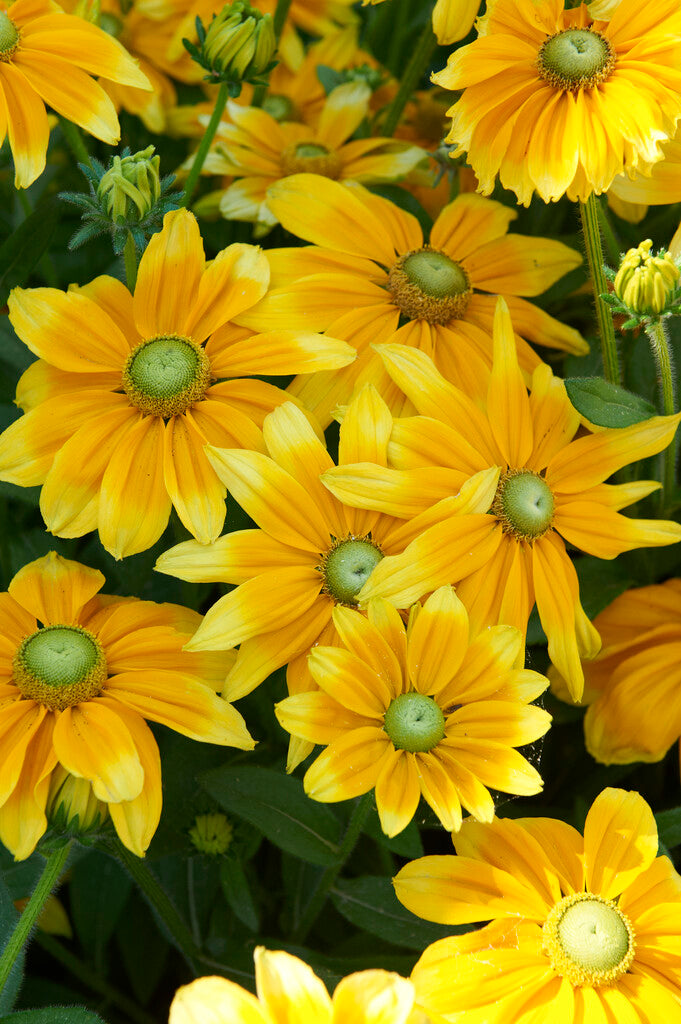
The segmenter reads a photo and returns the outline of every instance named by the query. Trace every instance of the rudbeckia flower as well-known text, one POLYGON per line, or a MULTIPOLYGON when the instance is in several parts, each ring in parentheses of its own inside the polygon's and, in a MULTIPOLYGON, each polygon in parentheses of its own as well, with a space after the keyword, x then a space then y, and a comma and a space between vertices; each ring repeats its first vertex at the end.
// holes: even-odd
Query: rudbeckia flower
POLYGON ((52 0, 19 0, 0 9, 0 95, 3 111, 0 142, 8 135, 15 166, 15 186, 27 187, 44 171, 49 134, 46 105, 106 143, 113 145, 119 141, 120 129, 114 106, 101 85, 93 80, 92 75, 144 90, 152 88, 147 78, 119 43, 100 29, 81 18, 65 14, 52 0))
MULTIPOLYGON (((681 734, 681 579, 670 579, 664 583, 631 589, 622 594, 594 619, 594 623, 602 637, 603 647, 594 661, 585 664, 585 689, 582 702, 589 705, 584 722, 587 749, 597 760, 607 764, 626 764, 638 761, 653 762, 661 760, 681 734)), ((563 698, 564 682, 552 671, 552 687, 563 698)))
POLYGON ((327 425, 335 405, 346 402, 357 384, 373 382, 395 413, 402 411, 405 399, 383 368, 373 345, 388 341, 413 346, 431 355, 439 369, 471 395, 485 397, 491 363, 495 291, 504 295, 517 328, 520 365, 529 374, 541 361, 524 339, 583 355, 589 348, 576 330, 565 326, 520 296, 538 295, 581 262, 580 254, 555 240, 506 234, 516 213, 504 205, 473 194, 461 195, 441 211, 427 241, 416 218, 384 199, 358 186, 349 187, 305 174, 293 177, 270 189, 268 203, 286 229, 312 243, 314 247, 267 251, 273 273, 273 289, 255 311, 269 325, 304 325, 345 339, 357 349, 358 357, 350 370, 295 380, 289 389, 327 425))
POLYGON ((465 152, 485 195, 493 190, 497 174, 502 185, 515 193, 522 204, 528 205, 535 190, 545 202, 558 200, 565 192, 570 199, 585 201, 591 193, 605 192, 618 174, 647 170, 664 155, 659 143, 673 136, 681 111, 681 71, 678 65, 678 50, 681 43, 681 14, 676 0, 662 0, 642 5, 639 0, 620 0, 609 20, 592 18, 585 3, 568 10, 562 0, 495 0, 482 21, 478 40, 451 53, 446 68, 432 78, 445 89, 464 91, 449 112, 453 123, 447 140, 457 145, 455 156, 465 152))
MULTIPOLYGON (((450 44, 467 36, 471 29, 480 6, 480 0, 437 0, 432 13, 432 25, 438 42, 442 45, 450 44)), ((370 4, 374 5, 384 2, 384 0, 363 0, 363 5, 370 4)), ((405 0, 393 0, 394 5, 405 3, 405 0)))
MULTIPOLYGON (((236 588, 213 605, 187 649, 196 650, 226 650, 240 644, 237 660, 226 681, 223 693, 231 701, 248 694, 276 669, 288 663, 288 692, 296 693, 316 687, 307 670, 307 653, 314 643, 334 644, 337 636, 331 613, 336 605, 356 605, 356 595, 385 555, 400 553, 431 522, 428 515, 403 522, 393 517, 354 509, 333 497, 318 479, 334 463, 301 411, 288 403, 267 416, 263 429, 268 453, 208 448, 208 456, 219 477, 259 528, 232 532, 206 547, 188 540, 161 554, 156 569, 185 580, 236 584, 236 588)), ((376 392, 366 388, 348 408, 340 433, 339 464, 365 460, 385 467, 387 443, 393 421, 376 392)), ((453 541, 447 556, 453 565, 470 563, 470 541, 487 522, 484 513, 495 491, 497 470, 470 479, 457 497, 450 497, 446 504, 460 524, 459 542, 453 541)))
POLYGON ((495 805, 487 787, 518 795, 533 795, 542 789, 541 775, 515 748, 535 741, 545 734, 552 722, 548 713, 529 704, 549 685, 544 675, 514 668, 523 655, 523 635, 513 627, 495 626, 470 639, 467 612, 450 587, 439 588, 422 606, 414 605, 406 630, 397 609, 384 600, 369 601, 368 616, 342 606, 334 608, 333 621, 343 646, 314 646, 307 665, 320 690, 291 696, 275 706, 278 721, 292 734, 327 747, 306 771, 304 789, 313 799, 328 802, 351 799, 374 789, 381 826, 389 837, 401 832, 412 820, 422 795, 449 831, 461 828, 462 805, 479 820, 492 821, 495 805))
POLYGON ((101 573, 52 553, 23 567, 12 579, 8 592, 0 594, 0 763, 0 838, 17 859, 28 857, 47 828, 45 810, 53 775, 64 772, 91 785, 94 798, 105 803, 122 843, 142 857, 157 827, 161 809, 161 766, 157 744, 144 719, 158 722, 193 739, 249 750, 255 745, 240 714, 214 692, 233 655, 221 658, 184 653, 183 646, 201 618, 195 612, 174 605, 98 595, 105 579, 101 573))
POLYGON ((593 802, 586 819, 583 836, 567 823, 550 818, 498 819, 487 825, 468 819, 453 840, 458 856, 423 857, 406 865, 393 881, 399 900, 419 917, 451 925, 491 921, 487 926, 460 936, 442 939, 427 948, 412 972, 417 1004, 427 1013, 441 1014, 445 1020, 478 1024, 533 1024, 548 1021, 572 1024, 613 1021, 631 1024, 651 1024, 681 1020, 681 976, 678 951, 681 943, 681 879, 667 857, 658 857, 658 832, 652 810, 638 793, 606 788, 593 802))
POLYGON ((372 1024, 406 1024, 413 1009, 414 992, 412 983, 396 974, 381 970, 369 970, 356 973, 341 979, 331 998, 324 984, 303 961, 283 951, 269 951, 259 945, 254 952, 257 996, 221 976, 200 978, 178 990, 170 1009, 169 1024, 236 1024, 372 1024))
MULTIPOLYGON (((593 658, 600 648, 600 638, 581 606, 577 573, 564 543, 607 560, 635 547, 665 545, 681 541, 681 525, 669 521, 628 519, 617 511, 661 487, 655 480, 613 485, 603 482, 623 466, 661 451, 671 442, 681 415, 656 417, 627 428, 603 430, 574 440, 581 419, 569 401, 563 384, 545 364, 535 370, 529 397, 518 365, 510 317, 503 300, 499 298, 494 327, 494 360, 485 411, 441 376, 427 355, 407 346, 385 345, 380 350, 389 373, 421 415, 395 421, 388 448, 392 469, 362 465, 338 467, 325 473, 323 480, 342 501, 394 515, 403 514, 407 501, 425 510, 452 490, 451 471, 474 473, 493 466, 502 468, 500 480, 479 538, 494 551, 482 567, 463 578, 454 574, 448 558, 449 525, 445 519, 431 527, 399 556, 384 559, 358 596, 361 603, 381 595, 402 607, 440 585, 457 582, 457 593, 467 607, 475 630, 495 622, 509 623, 524 632, 535 601, 548 641, 549 658, 564 677, 574 700, 582 697, 583 675, 580 657, 593 658), (418 487, 431 469, 430 495, 418 487)), ((460 523, 450 524, 458 541, 460 523)))
POLYGON ((345 343, 314 335, 283 330, 253 337, 233 323, 268 290, 269 266, 260 248, 239 244, 227 247, 207 267, 196 218, 184 209, 166 214, 162 231, 153 236, 141 260, 134 297, 120 281, 104 276, 66 293, 51 288, 15 289, 9 299, 10 319, 18 335, 39 358, 19 381, 17 401, 27 412, 0 436, 0 478, 24 486, 42 484, 41 510, 49 531, 61 537, 77 537, 97 528, 103 546, 118 559, 147 549, 161 536, 173 505, 183 523, 202 544, 218 537, 225 518, 225 489, 203 453, 206 443, 263 449, 261 426, 265 414, 290 396, 267 383, 233 378, 263 373, 284 374, 347 364, 355 355, 345 343))
POLYGON ((224 218, 255 222, 261 235, 273 227, 278 219, 269 204, 267 194, 269 187, 292 175, 306 173, 314 175, 313 181, 329 179, 350 180, 368 184, 391 182, 407 174, 425 155, 419 148, 398 140, 371 136, 349 141, 368 113, 372 92, 362 80, 338 85, 328 96, 315 126, 289 121, 280 122, 261 108, 243 107, 231 100, 226 107, 232 124, 222 121, 213 149, 204 166, 204 173, 233 176, 236 180, 224 192, 220 201, 220 210, 224 218))

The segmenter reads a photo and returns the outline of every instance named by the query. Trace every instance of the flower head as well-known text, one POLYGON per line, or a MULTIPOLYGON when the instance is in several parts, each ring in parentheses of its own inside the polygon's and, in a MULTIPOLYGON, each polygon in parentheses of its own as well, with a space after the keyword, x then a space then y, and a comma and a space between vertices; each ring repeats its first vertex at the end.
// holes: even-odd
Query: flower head
POLYGON ((21 377, 17 400, 27 412, 0 437, 0 476, 23 486, 42 484, 41 511, 51 533, 74 538, 97 528, 104 547, 118 558, 149 548, 165 530, 172 505, 191 533, 205 544, 218 537, 225 517, 225 489, 203 452, 206 444, 263 449, 261 426, 265 413, 290 396, 265 382, 233 379, 261 373, 291 373, 347 364, 354 352, 344 343, 309 333, 285 330, 252 336, 232 323, 266 293, 269 267, 261 250, 251 245, 231 244, 207 267, 197 221, 186 209, 166 213, 163 230, 152 238, 141 260, 134 296, 116 279, 101 276, 86 286, 63 293, 55 289, 15 289, 10 297, 10 318, 18 335, 40 359, 21 377))
POLYGON ((654 418, 627 428, 604 430, 574 439, 581 421, 562 384, 545 364, 535 369, 529 396, 518 365, 511 321, 503 300, 499 298, 494 329, 494 358, 485 411, 441 376, 427 355, 407 346, 385 345, 380 350, 388 373, 413 404, 421 416, 395 421, 388 449, 392 469, 345 465, 324 473, 324 481, 337 496, 358 506, 398 516, 406 498, 432 467, 431 493, 420 490, 423 509, 442 499, 451 485, 444 470, 475 473, 494 465, 502 472, 487 518, 488 530, 481 542, 493 545, 483 567, 461 578, 454 575, 448 557, 448 544, 459 535, 460 523, 436 522, 400 556, 384 559, 360 593, 360 603, 381 595, 401 606, 443 584, 457 582, 457 593, 467 608, 475 630, 493 622, 509 623, 524 632, 535 601, 548 641, 549 658, 565 678, 575 700, 580 698, 584 682, 580 657, 595 657, 601 641, 580 604, 577 574, 564 542, 598 557, 610 559, 634 547, 665 545, 681 541, 681 526, 671 521, 628 519, 617 511, 660 487, 654 480, 614 485, 604 483, 620 467, 660 451, 671 442, 681 415, 654 418), (429 573, 418 572, 427 563, 429 573))
POLYGON ((307 323, 349 341, 359 352, 356 362, 338 375, 320 374, 307 380, 299 379, 289 388, 327 424, 336 404, 347 402, 354 388, 369 380, 380 390, 395 413, 402 411, 405 399, 387 376, 372 345, 389 341, 418 348, 430 355, 442 372, 471 395, 485 399, 492 356, 492 329, 497 291, 505 297, 517 327, 520 364, 528 374, 541 362, 526 340, 579 354, 588 350, 578 331, 560 323, 524 298, 539 294, 581 262, 580 254, 555 240, 507 234, 516 213, 506 206, 470 193, 462 195, 440 211, 428 238, 414 216, 363 188, 300 173, 270 188, 268 204, 286 229, 315 245, 270 253, 274 288, 256 310, 271 325, 307 323))
POLYGON ((15 185, 26 188, 44 171, 49 133, 45 104, 111 146, 120 140, 120 130, 114 106, 103 88, 89 76, 94 75, 143 90, 151 90, 149 81, 121 45, 100 29, 80 18, 66 14, 49 0, 18 0, 0 9, 0 95, 5 113, 1 139, 8 135, 15 166, 15 185))
POLYGON ((80 831, 106 816, 106 807, 123 844, 142 857, 157 827, 161 809, 161 768, 158 748, 145 719, 158 722, 190 738, 249 750, 255 745, 240 714, 214 692, 234 656, 199 655, 183 652, 183 646, 201 618, 187 609, 128 598, 104 598, 97 595, 105 580, 101 573, 52 553, 21 568, 0 598, 0 631, 4 639, 0 655, 0 729, 4 770, 0 782, 0 838, 19 860, 29 855, 46 829, 48 811, 51 820, 65 827, 78 815, 80 831))
POLYGON ((447 67, 432 79, 447 89, 464 91, 451 109, 452 125, 448 140, 458 145, 455 155, 466 151, 484 194, 491 193, 498 173, 502 186, 515 192, 521 204, 528 205, 535 190, 547 203, 567 193, 569 198, 585 201, 592 192, 605 192, 618 174, 646 171, 664 155, 659 143, 673 136, 681 111, 681 76, 677 56, 681 35, 681 17, 676 0, 665 0, 642 8, 638 0, 621 0, 608 20, 592 18, 586 4, 567 10, 563 0, 494 0, 482 22, 479 39, 451 53, 447 67))
POLYGON ((526 796, 538 792, 543 784, 538 772, 514 748, 538 740, 550 727, 550 715, 530 704, 549 684, 541 674, 515 669, 523 645, 521 632, 506 626, 495 626, 470 638, 467 612, 449 586, 435 591, 421 608, 414 605, 406 630, 397 609, 381 599, 368 603, 368 616, 341 606, 334 609, 333 620, 342 646, 313 648, 307 665, 320 691, 290 696, 275 707, 279 722, 294 735, 327 746, 304 775, 305 791, 314 799, 327 802, 353 798, 374 788, 382 829, 391 837, 404 829, 413 818, 422 795, 448 830, 461 827, 462 805, 479 820, 491 821, 495 807, 487 787, 526 796))
POLYGON ((614 293, 621 305, 615 308, 620 308, 634 316, 640 315, 657 317, 667 309, 678 296, 679 269, 669 252, 663 251, 656 255, 651 252, 653 240, 647 239, 637 247, 629 249, 621 260, 620 266, 614 278, 614 293))
POLYGON ((303 961, 283 951, 269 951, 259 945, 254 951, 257 997, 223 977, 203 977, 178 990, 171 1006, 169 1024, 229 1024, 334 1024, 406 1024, 413 1008, 414 992, 411 982, 393 973, 381 970, 369 970, 353 974, 341 980, 331 998, 323 983, 303 961))
POLYGON ((667 857, 657 857, 658 837, 652 810, 638 793, 606 788, 589 809, 583 836, 565 822, 546 818, 498 819, 488 824, 467 820, 454 840, 458 856, 425 857, 409 863, 393 880, 399 901, 419 916, 447 924, 493 921, 479 931, 438 941, 426 950, 412 973, 418 1005, 453 1022, 470 1017, 491 1024, 559 1019, 566 1024, 609 1018, 637 1022, 676 1020, 681 1013, 681 981, 677 952, 681 936, 681 879, 667 857))

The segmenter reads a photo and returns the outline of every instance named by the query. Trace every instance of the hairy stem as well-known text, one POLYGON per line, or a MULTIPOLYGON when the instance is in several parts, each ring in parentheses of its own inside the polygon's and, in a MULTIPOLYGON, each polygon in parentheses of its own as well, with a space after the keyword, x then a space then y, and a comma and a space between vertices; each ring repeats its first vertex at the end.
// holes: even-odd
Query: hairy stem
POLYGON ((607 285, 603 265, 603 257, 596 195, 591 193, 586 203, 579 204, 587 258, 592 282, 605 376, 608 381, 615 384, 620 384, 620 373, 617 349, 611 312, 601 296, 607 293, 607 285))
MULTIPOLYGON (((675 379, 673 359, 663 319, 657 317, 646 326, 646 333, 649 339, 657 371, 657 378, 662 400, 662 412, 666 415, 673 415, 676 410, 675 379)), ((677 445, 675 437, 663 453, 663 467, 662 482, 663 486, 660 497, 661 511, 669 507, 676 477, 676 453, 677 445)))
POLYGON ((193 163, 186 182, 181 206, 188 206, 198 181, 199 177, 225 108, 228 96, 228 83, 221 82, 213 112, 195 155, 193 163))

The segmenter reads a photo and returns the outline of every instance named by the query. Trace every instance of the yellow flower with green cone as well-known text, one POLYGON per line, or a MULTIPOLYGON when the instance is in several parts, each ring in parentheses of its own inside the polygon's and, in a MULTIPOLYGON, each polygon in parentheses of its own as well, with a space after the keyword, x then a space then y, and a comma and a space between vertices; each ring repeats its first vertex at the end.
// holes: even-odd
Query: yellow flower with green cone
POLYGON ((421 1013, 411 1017, 414 1001, 414 990, 411 982, 394 973, 381 970, 369 970, 356 973, 342 979, 331 997, 323 983, 303 960, 282 951, 270 951, 259 945, 254 952, 257 996, 221 976, 200 978, 178 990, 170 1009, 169 1024, 294 1024, 409 1024, 426 1024, 421 1013))
POLYGON ((668 857, 658 857, 658 834, 653 812, 639 793, 607 788, 596 798, 587 815, 583 837, 568 823, 548 818, 497 819, 488 825, 468 819, 453 839, 458 856, 423 857, 406 865, 393 880, 398 899, 419 917, 451 925, 492 921, 482 929, 436 942, 425 951, 412 972, 418 1006, 459 1024, 534 1024, 546 1021, 574 1024, 611 1021, 644 1024, 681 1020, 681 972, 677 961, 681 937, 681 880, 668 857))
POLYGON ((550 714, 530 704, 546 687, 549 681, 538 673, 515 668, 523 656, 523 635, 513 627, 497 626, 470 637, 467 612, 450 587, 439 588, 422 606, 413 606, 406 630, 397 609, 382 599, 368 602, 368 616, 339 605, 332 617, 342 646, 314 646, 307 665, 320 690, 291 696, 275 706, 278 721, 292 734, 326 747, 306 772, 304 783, 306 793, 322 803, 350 799, 374 789, 382 830, 393 837, 411 822, 422 796, 434 810, 444 828, 457 831, 462 823, 462 806, 479 820, 492 821, 495 805, 487 787, 523 796, 539 793, 543 781, 535 768, 514 748, 537 741, 550 728, 550 714))
POLYGON ((426 238, 416 217, 363 188, 300 174, 269 188, 268 203, 285 228, 314 246, 267 252, 273 274, 273 289, 254 311, 269 327, 304 324, 345 339, 357 349, 357 362, 339 373, 320 373, 308 379, 299 378, 288 388, 327 425, 335 405, 347 402, 355 387, 369 381, 377 387, 395 413, 402 410, 404 400, 371 346, 389 341, 419 348, 432 357, 440 370, 471 395, 485 399, 491 363, 493 321, 497 292, 503 295, 513 315, 521 366, 529 375, 541 360, 526 341, 577 354, 588 352, 588 345, 575 329, 561 323, 525 299, 540 294, 581 262, 579 253, 556 240, 507 234, 516 213, 508 207, 468 192, 444 207, 426 238))
POLYGON ((55 814, 63 803, 67 817, 87 811, 89 824, 97 812, 93 800, 105 803, 120 839, 132 852, 142 857, 158 825, 162 801, 160 757, 156 742, 144 719, 158 722, 193 739, 249 750, 255 745, 239 712, 215 693, 235 655, 189 654, 182 649, 201 620, 195 612, 174 605, 98 595, 104 581, 102 573, 52 553, 23 567, 13 578, 6 593, 0 594, 0 739, 3 767, 0 773, 0 839, 18 860, 30 855, 47 827, 46 809, 55 814), (76 779, 76 786, 65 787, 64 771, 76 779))
MULTIPOLYGON (((367 465, 347 465, 327 471, 322 479, 335 495, 349 504, 397 516, 414 507, 419 494, 423 512, 448 494, 448 471, 478 473, 489 467, 501 467, 501 479, 479 538, 493 551, 480 569, 459 577, 448 559, 449 531, 460 527, 442 517, 398 556, 384 559, 357 596, 362 603, 381 595, 402 608, 440 585, 457 582, 457 593, 467 608, 475 630, 497 622, 512 624, 524 632, 535 601, 548 641, 549 658, 565 678, 573 698, 579 700, 584 685, 581 658, 594 658, 601 642, 580 603, 578 577, 564 542, 598 557, 610 559, 635 547, 667 545, 681 541, 681 525, 670 521, 628 519, 617 511, 660 488, 655 480, 612 485, 604 482, 623 466, 661 451, 672 441, 681 415, 655 417, 627 428, 604 430, 575 439, 581 418, 569 401, 563 384, 545 364, 535 370, 529 396, 518 365, 511 321, 504 300, 499 298, 494 327, 494 360, 485 410, 441 376, 427 355, 407 346, 387 345, 379 349, 388 372, 421 415, 395 421, 388 448, 391 468, 367 465), (429 494, 419 484, 431 471, 429 494)), ((469 546, 475 556, 476 541, 469 546)))
POLYGON ((239 316, 267 292, 270 268, 262 251, 253 245, 231 244, 207 266, 197 220, 184 209, 166 214, 162 231, 153 236, 140 262, 134 297, 119 280, 105 276, 65 293, 52 288, 14 289, 9 300, 11 322, 20 338, 39 357, 18 382, 17 402, 26 412, 0 436, 0 478, 22 486, 42 485, 41 510, 48 529, 57 536, 77 537, 97 528, 103 546, 118 559, 147 549, 162 535, 173 506, 187 529, 204 544, 217 538, 225 518, 225 489, 204 454, 205 444, 263 449, 261 426, 266 413, 291 397, 273 385, 239 378, 256 375, 314 371, 323 366, 343 366, 355 357, 346 343, 303 331, 282 330, 254 336, 238 327, 239 316))
POLYGON ((95 76, 146 91, 152 90, 149 80, 122 46, 102 30, 80 18, 67 14, 49 0, 17 0, 10 4, 3 3, 0 12, 0 99, 3 110, 0 144, 7 135, 15 166, 15 185, 19 188, 28 187, 44 171, 49 135, 46 105, 106 143, 113 145, 120 140, 120 128, 114 106, 102 86, 90 76, 95 76))
POLYGON ((621 0, 608 19, 592 18, 585 3, 567 10, 563 0, 494 0, 481 22, 479 39, 451 53, 446 68, 432 77, 441 87, 463 93, 450 110, 453 125, 447 139, 457 146, 454 157, 465 152, 485 195, 492 191, 498 174, 501 184, 515 193, 522 205, 528 205, 535 190, 546 203, 567 194, 570 199, 585 201, 591 193, 606 192, 617 175, 648 171, 664 155, 659 143, 672 137, 681 114, 681 72, 678 67, 678 48, 681 41, 681 17, 676 0, 641 5, 640 0, 621 0))

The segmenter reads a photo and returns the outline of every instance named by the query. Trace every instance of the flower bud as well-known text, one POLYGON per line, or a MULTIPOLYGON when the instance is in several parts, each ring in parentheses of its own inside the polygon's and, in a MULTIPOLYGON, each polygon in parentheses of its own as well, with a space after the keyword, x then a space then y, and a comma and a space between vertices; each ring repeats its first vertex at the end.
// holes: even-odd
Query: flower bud
POLYGON ((276 46, 272 17, 251 7, 248 0, 235 0, 215 16, 206 31, 201 53, 203 66, 211 69, 212 78, 227 81, 236 85, 244 81, 253 81, 270 70, 276 46))
POLYGON ((201 853, 214 856, 225 854, 232 842, 233 827, 225 815, 220 813, 198 815, 189 833, 190 838, 195 848, 201 853))
POLYGON ((52 774, 46 809, 46 814, 51 825, 59 830, 74 830, 81 834, 98 828, 108 818, 108 807, 94 796, 90 782, 86 779, 74 777, 59 764, 52 774))
POLYGON ((110 168, 102 176, 97 189, 97 194, 112 222, 118 224, 145 220, 161 196, 161 187, 159 170, 160 160, 159 155, 154 155, 154 146, 149 146, 144 150, 129 156, 113 156, 110 168))
POLYGON ((614 281, 614 293, 632 313, 651 315, 659 315, 665 310, 676 290, 679 280, 679 270, 670 253, 665 251, 655 255, 651 254, 652 240, 646 239, 637 248, 628 250, 622 260, 614 281))

